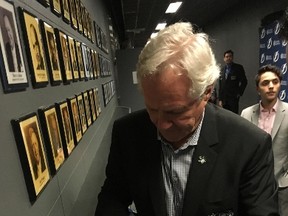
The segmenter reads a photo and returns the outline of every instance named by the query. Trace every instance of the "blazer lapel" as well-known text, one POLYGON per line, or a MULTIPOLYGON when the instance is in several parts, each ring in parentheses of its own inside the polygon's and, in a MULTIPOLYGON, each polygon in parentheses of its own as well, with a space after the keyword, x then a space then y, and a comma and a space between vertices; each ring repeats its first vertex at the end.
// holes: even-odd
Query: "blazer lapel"
POLYGON ((256 104, 252 109, 251 122, 257 126, 258 126, 258 122, 260 111, 260 105, 258 104, 256 104))
POLYGON ((277 109, 275 118, 271 134, 272 140, 273 140, 281 124, 283 119, 284 119, 285 113, 285 108, 283 108, 283 105, 281 101, 279 100, 278 108, 277 109))
POLYGON ((206 106, 206 110, 197 146, 194 153, 190 170, 185 193, 182 216, 187 216, 196 215, 200 204, 204 198, 205 194, 203 192, 207 186, 207 182, 209 178, 210 173, 214 166, 215 162, 217 158, 217 153, 210 147, 218 143, 218 139, 216 122, 215 115, 212 114, 212 110, 210 106, 206 106))

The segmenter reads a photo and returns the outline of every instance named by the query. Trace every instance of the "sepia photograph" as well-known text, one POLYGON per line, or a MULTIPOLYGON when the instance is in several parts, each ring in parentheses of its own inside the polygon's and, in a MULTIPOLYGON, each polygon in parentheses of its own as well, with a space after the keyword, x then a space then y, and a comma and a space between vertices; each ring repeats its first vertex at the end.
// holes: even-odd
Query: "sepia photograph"
POLYGON ((6 1, 0 0, 0 46, 0 57, 3 61, 0 61, 0 66, 1 78, 4 92, 6 93, 25 89, 28 85, 27 76, 23 58, 22 49, 19 38, 14 7, 12 4, 6 1))
POLYGON ((42 108, 42 107, 38 109, 38 112, 44 139, 45 145, 47 152, 47 156, 50 167, 51 174, 54 175, 63 163, 65 159, 64 154, 62 142, 60 133, 59 124, 57 117, 56 110, 54 105, 50 105, 52 106, 42 108))
POLYGON ((17 145, 25 180, 27 187, 30 201, 33 202, 35 201, 37 197, 47 184, 50 179, 50 176, 43 142, 39 124, 38 119, 36 113, 32 113, 17 119, 11 121, 13 129, 15 138, 17 145))
POLYGON ((60 0, 51 0, 50 3, 51 1, 50 8, 51 6, 51 11, 58 16, 61 16, 61 7, 60 0))
POLYGON ((67 0, 60 0, 61 8, 62 17, 63 21, 69 24, 70 22, 70 14, 69 1, 67 0))
POLYGON ((82 133, 84 134, 87 130, 87 121, 85 113, 85 106, 82 94, 80 94, 76 96, 77 100, 78 108, 79 108, 79 112, 80 120, 82 128, 82 133))
POLYGON ((92 119, 92 121, 95 121, 97 119, 96 106, 95 102, 94 97, 93 89, 89 89, 91 90, 88 90, 89 100, 90 107, 92 119))
POLYGON ((41 21, 41 28, 43 33, 44 45, 46 56, 47 62, 47 66, 49 74, 51 85, 57 85, 61 83, 62 81, 62 77, 60 68, 58 51, 57 47, 55 34, 54 29, 53 27, 45 22, 41 21))
POLYGON ((71 121, 73 130, 74 141, 75 139, 77 143, 75 144, 78 144, 82 137, 82 128, 80 120, 79 110, 76 97, 71 98, 67 99, 68 103, 69 112, 71 117, 73 120, 71 121))
POLYGON ((68 36, 68 40, 69 48, 70 57, 72 69, 73 81, 75 82, 79 80, 79 72, 77 60, 77 56, 75 46, 74 39, 72 37, 68 36))
POLYGON ((77 59, 78 64, 79 68, 79 79, 81 80, 85 79, 85 71, 83 59, 81 44, 81 42, 75 40, 76 47, 77 59))
POLYGON ((85 92, 83 92, 84 104, 86 117, 87 123, 88 128, 91 125, 92 121, 91 110, 89 100, 89 96, 87 91, 85 92))
POLYGON ((64 154, 66 158, 70 155, 75 147, 74 139, 73 134, 71 119, 70 115, 67 101, 63 101, 59 103, 56 103, 55 107, 56 107, 57 116, 59 121, 59 125, 62 142, 63 146, 64 154))
POLYGON ((31 76, 33 87, 37 88, 38 87, 42 87, 47 85, 48 83, 48 74, 45 60, 44 53, 43 43, 40 31, 39 19, 33 15, 26 11, 22 9, 20 9, 20 15, 21 13, 23 19, 19 19, 23 21, 23 25, 24 37, 26 44, 27 57, 30 69, 31 76))
POLYGON ((96 109, 97 118, 101 113, 101 105, 99 96, 99 92, 98 88, 93 88, 94 97, 96 109))
POLYGON ((54 29, 56 37, 56 42, 59 56, 60 66, 62 77, 63 82, 66 84, 70 83, 73 79, 71 63, 69 52, 69 46, 67 38, 67 35, 57 29, 54 29))

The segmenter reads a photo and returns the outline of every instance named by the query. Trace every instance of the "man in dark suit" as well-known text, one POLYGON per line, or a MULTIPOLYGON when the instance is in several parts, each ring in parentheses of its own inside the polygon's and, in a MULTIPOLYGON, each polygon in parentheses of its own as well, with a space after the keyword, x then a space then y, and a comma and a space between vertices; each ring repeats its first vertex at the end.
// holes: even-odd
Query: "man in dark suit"
POLYGON ((22 68, 21 69, 22 66, 19 49, 18 45, 15 40, 15 35, 14 31, 12 27, 11 21, 7 15, 4 15, 3 18, 4 24, 9 40, 10 41, 5 44, 5 48, 8 65, 9 72, 21 72, 22 68))
POLYGON ((208 102, 220 72, 210 46, 208 36, 203 33, 194 33, 191 23, 176 23, 159 32, 145 47, 140 54, 137 66, 138 83, 144 97, 146 109, 135 112, 116 121, 113 126, 112 141, 106 172, 107 176, 99 196, 95 216, 128 216, 128 207, 133 201, 139 216, 205 216, 209 215, 258 216, 278 215, 277 188, 273 173, 273 156, 271 144, 271 136, 239 116, 225 110, 208 102))
POLYGON ((224 58, 225 66, 222 67, 221 70, 219 82, 219 105, 224 108, 229 110, 237 114, 238 114, 239 110, 239 102, 240 96, 242 96, 247 85, 247 80, 243 66, 239 64, 233 62, 233 58, 234 54, 232 50, 228 50, 224 52, 224 58))

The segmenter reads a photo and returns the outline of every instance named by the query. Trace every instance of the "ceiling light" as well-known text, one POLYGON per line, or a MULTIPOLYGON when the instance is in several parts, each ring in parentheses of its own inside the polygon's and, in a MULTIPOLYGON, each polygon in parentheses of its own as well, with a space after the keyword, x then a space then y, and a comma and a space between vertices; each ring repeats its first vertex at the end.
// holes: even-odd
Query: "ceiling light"
POLYGON ((165 28, 167 24, 168 23, 158 23, 156 27, 156 30, 161 30, 165 28))
POLYGON ((175 3, 170 3, 165 13, 176 13, 176 12, 179 8, 181 6, 182 2, 173 2, 175 3))

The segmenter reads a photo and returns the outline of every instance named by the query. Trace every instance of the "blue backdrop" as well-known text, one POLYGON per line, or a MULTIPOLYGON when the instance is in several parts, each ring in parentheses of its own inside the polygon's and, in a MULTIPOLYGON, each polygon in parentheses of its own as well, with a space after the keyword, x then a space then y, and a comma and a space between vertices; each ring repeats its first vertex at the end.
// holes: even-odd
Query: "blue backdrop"
POLYGON ((286 50, 287 42, 279 38, 280 25, 279 21, 276 20, 271 24, 263 27, 259 29, 260 48, 259 55, 260 53, 259 60, 260 67, 267 64, 271 64, 276 66, 280 68, 283 75, 283 78, 281 84, 281 89, 279 93, 279 96, 280 100, 288 102, 288 96, 287 98, 288 88, 287 84, 288 80, 287 68, 286 57, 286 50))

